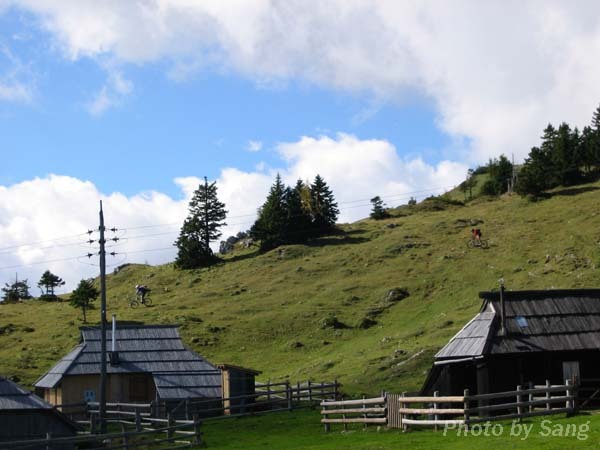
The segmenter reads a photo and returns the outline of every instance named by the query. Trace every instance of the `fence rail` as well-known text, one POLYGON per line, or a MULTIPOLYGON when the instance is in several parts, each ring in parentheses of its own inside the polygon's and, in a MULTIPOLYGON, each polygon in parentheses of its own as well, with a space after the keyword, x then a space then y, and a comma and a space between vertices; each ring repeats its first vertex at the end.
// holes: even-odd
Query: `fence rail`
POLYGON ((320 404, 322 408, 321 413, 323 417, 320 422, 324 424, 326 432, 330 430, 330 424, 343 424, 345 430, 348 424, 361 423, 365 426, 369 424, 377 424, 381 425, 387 423, 386 410, 387 412, 386 400, 386 396, 376 398, 352 400, 330 401, 322 401, 320 404), (329 416, 341 416, 337 417, 332 418, 329 416))
POLYGON ((568 379, 564 385, 552 385, 548 382, 544 385, 525 387, 519 386, 513 391, 472 395, 466 389, 463 396, 440 396, 437 392, 432 396, 419 396, 404 394, 388 394, 377 398, 340 401, 321 401, 323 419, 321 421, 325 426, 326 431, 330 431, 330 424, 343 423, 345 429, 349 423, 376 424, 386 424, 391 428, 401 428, 406 431, 409 427, 438 427, 452 425, 460 425, 468 428, 470 424, 481 422, 557 414, 572 414, 577 412, 577 388, 568 379), (342 418, 330 418, 331 415, 342 415, 342 418))
POLYGON ((46 438, 7 442, 0 442, 0 449, 21 450, 44 447, 48 450, 59 450, 84 444, 86 449, 93 450, 106 450, 110 449, 119 450, 129 450, 140 447, 145 448, 149 446, 161 446, 165 444, 176 444, 176 446, 169 445, 168 449, 190 448, 202 445, 201 423, 198 419, 189 423, 175 423, 163 428, 138 430, 131 431, 127 429, 127 425, 135 426, 135 424, 121 421, 122 429, 121 433, 92 434, 81 435, 72 437, 53 437, 48 433, 46 438))

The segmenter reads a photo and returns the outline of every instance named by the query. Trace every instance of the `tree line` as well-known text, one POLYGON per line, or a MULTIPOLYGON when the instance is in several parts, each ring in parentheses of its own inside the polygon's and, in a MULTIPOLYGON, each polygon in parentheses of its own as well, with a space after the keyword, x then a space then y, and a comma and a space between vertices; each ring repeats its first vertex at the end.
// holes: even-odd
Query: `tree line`
MULTIPOLYGON (((339 212, 333 193, 323 178, 317 174, 312 183, 298 180, 293 187, 285 186, 278 173, 265 201, 258 211, 258 217, 248 232, 252 239, 259 242, 260 251, 267 251, 285 244, 303 243, 312 238, 319 237, 334 231, 339 212)), ((194 192, 188 208, 188 214, 181 228, 179 236, 174 245, 178 248, 175 264, 180 269, 191 269, 209 266, 219 261, 210 246, 211 242, 221 237, 220 228, 226 225, 226 214, 225 205, 218 199, 216 182, 208 183, 205 176, 204 181, 194 192)))
POLYGON ((519 180, 515 190, 522 195, 538 196, 544 191, 560 186, 570 186, 592 181, 598 178, 600 167, 600 105, 593 113, 591 123, 580 131, 577 127, 573 128, 568 124, 564 122, 556 128, 550 124, 544 129, 540 145, 532 148, 519 173, 519 180))

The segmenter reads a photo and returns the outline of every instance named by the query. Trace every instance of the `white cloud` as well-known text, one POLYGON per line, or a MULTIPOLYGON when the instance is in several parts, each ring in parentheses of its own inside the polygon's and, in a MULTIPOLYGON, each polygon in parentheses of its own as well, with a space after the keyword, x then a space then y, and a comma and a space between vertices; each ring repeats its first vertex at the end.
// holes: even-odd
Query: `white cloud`
MULTIPOLYGON (((162 60, 172 61, 170 75, 176 79, 186 79, 207 67, 236 71, 262 85, 297 79, 344 91, 369 93, 377 104, 402 99, 417 92, 433 100, 438 112, 440 127, 455 137, 467 137, 472 144, 461 156, 469 160, 482 161, 501 152, 525 156, 548 121, 565 121, 581 126, 587 123, 600 98, 600 59, 591 57, 600 52, 600 3, 591 1, 567 2, 556 0, 535 0, 530 2, 457 0, 452 2, 424 1, 313 0, 197 1, 191 0, 79 1, 21 0, 13 3, 38 15, 42 27, 50 32, 68 58, 113 58, 122 63, 140 64, 162 60)), ((98 108, 107 103, 100 94, 98 108)))
POLYGON ((263 143, 259 141, 254 140, 250 140, 248 143, 247 148, 246 146, 247 151, 252 152, 259 152, 263 147, 263 143))
POLYGON ((32 103, 34 96, 34 78, 29 67, 13 54, 13 52, 5 45, 0 45, 0 67, 7 66, 0 74, 0 101, 5 101, 19 103, 32 103))
MULTIPOLYGON (((97 253, 97 247, 86 244, 88 230, 97 229, 99 200, 103 200, 107 228, 117 227, 119 242, 108 242, 118 254, 107 262, 117 265, 126 262, 146 262, 155 264, 173 261, 175 254, 173 245, 186 214, 188 201, 202 180, 196 177, 184 177, 174 180, 184 195, 184 199, 177 200, 159 192, 146 192, 128 197, 117 192, 108 194, 100 192, 93 183, 66 176, 51 175, 8 186, 0 186, 0 280, 10 280, 16 271, 34 287, 44 269, 49 269, 68 281, 66 289, 71 288, 83 277, 97 276, 96 255, 91 259, 84 257, 88 252, 97 253)), ((341 134, 335 137, 303 137, 299 141, 280 144, 277 149, 282 159, 282 167, 268 171, 245 172, 234 168, 223 168, 217 180, 220 200, 224 202, 229 213, 223 238, 249 228, 255 219, 257 209, 264 201, 277 171, 290 186, 299 178, 312 180, 317 173, 323 176, 333 190, 341 210, 340 221, 345 222, 367 217, 370 209, 369 198, 380 194, 390 206, 406 203, 411 194, 419 198, 443 191, 442 186, 453 186, 465 176, 467 166, 447 161, 431 166, 420 159, 406 160, 401 158, 393 145, 383 140, 360 140, 353 135, 341 134)))
POLYGON ((94 96, 94 97, 86 106, 87 111, 92 115, 97 116, 101 115, 110 108, 120 105, 126 96, 130 94, 133 90, 133 83, 122 76, 121 72, 111 71, 108 76, 106 83, 102 87, 94 96))

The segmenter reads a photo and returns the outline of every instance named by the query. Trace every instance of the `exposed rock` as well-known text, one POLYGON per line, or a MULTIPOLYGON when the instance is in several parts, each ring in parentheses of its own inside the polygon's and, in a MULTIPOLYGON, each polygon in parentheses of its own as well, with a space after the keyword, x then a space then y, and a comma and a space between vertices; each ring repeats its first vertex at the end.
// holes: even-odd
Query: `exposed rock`
POLYGON ((390 290, 389 290, 386 295, 384 300, 389 303, 393 303, 398 302, 408 297, 410 294, 407 289, 403 288, 395 288, 390 290))
POLYGON ((397 223, 389 223, 385 225, 386 228, 393 229, 399 226, 397 223))
POLYGON ((538 260, 534 258, 532 258, 528 260, 527 263, 530 264, 537 264, 538 262, 538 260))
POLYGON ((363 317, 359 322, 357 326, 360 329, 366 329, 370 328, 378 323, 378 322, 368 317, 363 317))
POLYGON ((221 241, 219 247, 219 253, 224 254, 231 253, 234 249, 236 244, 240 244, 243 248, 247 248, 255 242, 249 237, 247 232, 239 232, 236 236, 232 236, 228 237, 225 241, 221 241))
POLYGON ((545 264, 549 263, 551 259, 551 257, 548 253, 545 257, 545 264))
POLYGON ((320 320, 319 324, 321 329, 339 329, 348 328, 347 325, 346 325, 339 321, 335 315, 330 315, 320 320))
POLYGON ((299 348, 304 347, 304 344, 298 341, 294 342, 289 346, 294 349, 296 348, 299 348))

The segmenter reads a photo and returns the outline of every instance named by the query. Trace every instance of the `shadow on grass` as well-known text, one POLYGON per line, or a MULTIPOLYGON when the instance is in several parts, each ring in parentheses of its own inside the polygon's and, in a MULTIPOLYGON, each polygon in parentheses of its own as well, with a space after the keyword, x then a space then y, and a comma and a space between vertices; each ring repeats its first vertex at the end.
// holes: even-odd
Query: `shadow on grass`
POLYGON ((260 255, 261 254, 259 250, 258 249, 250 253, 240 254, 242 255, 236 255, 229 258, 223 259, 222 260, 219 264, 226 264, 234 262, 242 261, 244 260, 253 258, 260 255))
POLYGON ((307 246, 313 247, 332 246, 337 245, 358 244, 370 241, 368 238, 356 237, 345 235, 340 236, 339 237, 334 236, 319 238, 314 239, 306 243, 307 246))
POLYGON ((563 189, 559 191, 553 192, 549 194, 549 197, 560 196, 573 196, 589 192, 593 192, 599 190, 600 188, 593 186, 587 186, 583 187, 576 187, 563 189))

